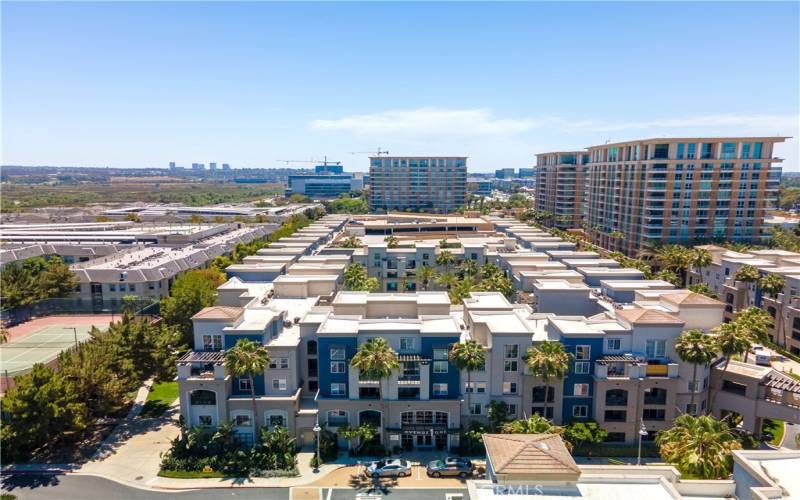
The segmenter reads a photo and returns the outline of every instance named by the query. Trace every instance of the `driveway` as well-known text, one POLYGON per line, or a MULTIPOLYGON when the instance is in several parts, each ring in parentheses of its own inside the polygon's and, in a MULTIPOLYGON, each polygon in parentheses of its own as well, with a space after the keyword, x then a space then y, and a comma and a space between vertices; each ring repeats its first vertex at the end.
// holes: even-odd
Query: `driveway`
POLYGON ((100 448, 93 458, 79 469, 76 473, 97 475, 127 484, 146 487, 151 480, 157 476, 161 460, 159 454, 168 449, 171 441, 181 433, 178 424, 178 408, 174 404, 162 416, 155 418, 135 418, 124 421, 100 448))

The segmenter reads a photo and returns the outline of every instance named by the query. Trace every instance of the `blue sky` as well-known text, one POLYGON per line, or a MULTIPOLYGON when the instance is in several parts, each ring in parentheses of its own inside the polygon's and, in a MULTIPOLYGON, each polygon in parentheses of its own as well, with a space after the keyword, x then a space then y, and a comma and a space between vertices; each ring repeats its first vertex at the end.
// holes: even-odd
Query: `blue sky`
MULTIPOLYGON (((535 153, 580 148, 605 142, 655 136, 779 134, 797 137, 800 112, 800 9, 797 3, 342 3, 2 3, 2 163, 31 165, 156 166, 215 161, 239 166, 268 167, 283 166, 278 160, 320 158, 325 154, 353 170, 367 169, 366 155, 349 153, 386 148, 393 154, 435 154, 468 155, 471 172, 532 165, 535 153)), ((788 170, 798 170, 798 139, 778 148, 788 170)))

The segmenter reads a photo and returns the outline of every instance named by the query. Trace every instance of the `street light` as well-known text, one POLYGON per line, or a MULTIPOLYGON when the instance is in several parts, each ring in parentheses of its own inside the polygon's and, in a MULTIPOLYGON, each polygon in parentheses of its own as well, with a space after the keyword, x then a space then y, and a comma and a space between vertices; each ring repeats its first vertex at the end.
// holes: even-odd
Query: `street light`
POLYGON ((319 424, 318 416, 316 422, 312 430, 316 433, 316 456, 317 456, 315 472, 318 472, 321 464, 320 451, 320 434, 322 429, 319 424))
POLYGON ((647 436, 648 432, 646 427, 642 419, 640 422, 640 428, 638 434, 639 435, 638 440, 637 464, 637 466, 641 466, 641 452, 642 440, 643 436, 647 436))

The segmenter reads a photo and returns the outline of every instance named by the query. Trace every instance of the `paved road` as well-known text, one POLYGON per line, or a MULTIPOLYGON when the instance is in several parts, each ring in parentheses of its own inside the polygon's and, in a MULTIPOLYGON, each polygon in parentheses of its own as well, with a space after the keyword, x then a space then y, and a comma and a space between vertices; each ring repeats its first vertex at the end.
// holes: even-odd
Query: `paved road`
POLYGON ((289 488, 253 488, 196 490, 187 492, 163 492, 148 491, 129 487, 100 477, 73 475, 34 475, 26 474, 3 477, 3 491, 16 495, 19 500, 165 500, 172 499, 211 500, 225 499, 244 500, 252 499, 267 500, 289 500, 289 488))
POLYGON ((468 493, 466 489, 426 489, 394 488, 383 492, 379 490, 373 491, 355 491, 351 489, 331 489, 325 488, 322 492, 321 498, 325 500, 381 500, 385 498, 393 500, 417 500, 426 499, 437 500, 445 500, 448 493, 461 493, 466 498, 468 493))
POLYGON ((795 450, 800 449, 796 441, 796 437, 800 432, 800 425, 794 424, 786 424, 785 429, 785 435, 783 443, 783 447, 795 450))

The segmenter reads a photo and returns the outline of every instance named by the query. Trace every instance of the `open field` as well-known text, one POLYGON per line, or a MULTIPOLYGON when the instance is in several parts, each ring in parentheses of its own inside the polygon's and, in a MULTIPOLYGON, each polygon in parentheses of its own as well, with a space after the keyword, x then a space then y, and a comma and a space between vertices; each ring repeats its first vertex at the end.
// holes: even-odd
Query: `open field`
POLYGON ((2 210, 8 211, 57 206, 68 206, 79 207, 94 203, 178 203, 193 206, 212 204, 251 201, 283 192, 283 187, 276 184, 244 185, 229 183, 183 182, 165 178, 143 183, 140 178, 137 182, 94 183, 90 182, 71 185, 35 185, 3 184, 2 210))

